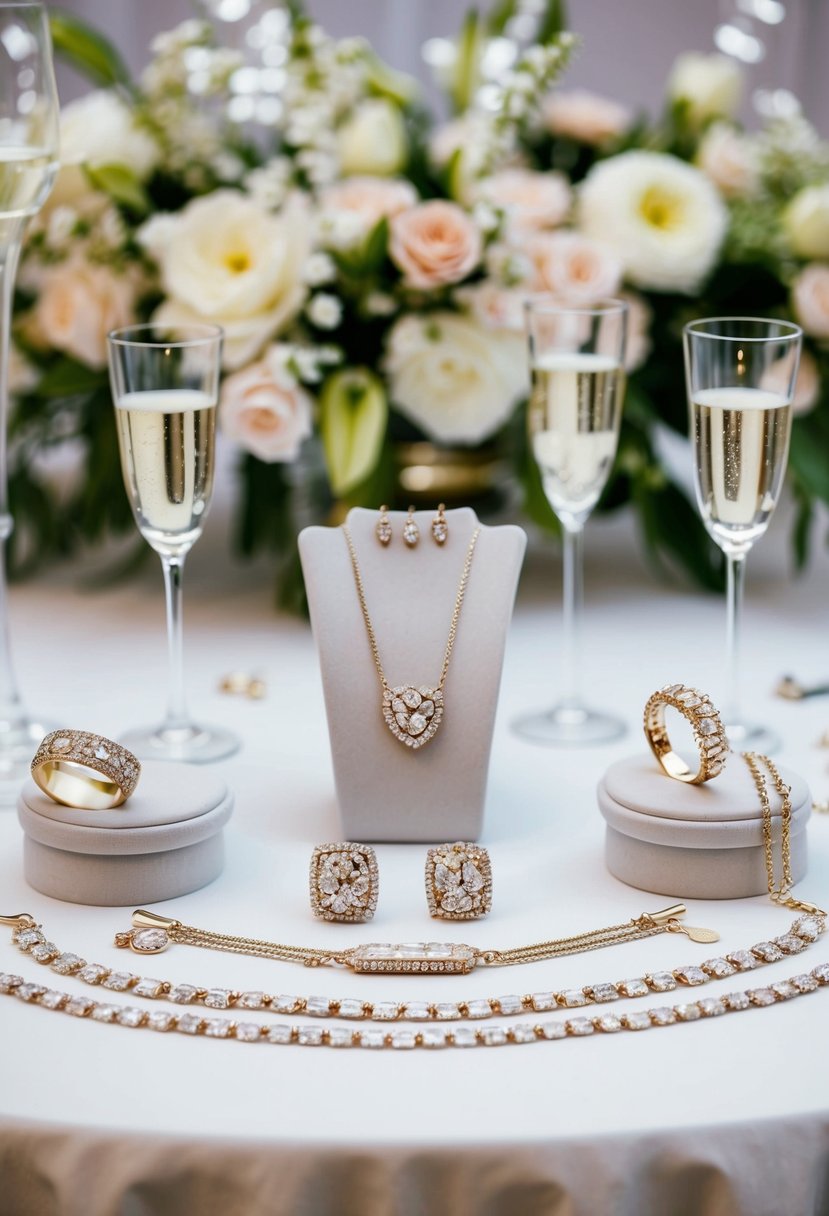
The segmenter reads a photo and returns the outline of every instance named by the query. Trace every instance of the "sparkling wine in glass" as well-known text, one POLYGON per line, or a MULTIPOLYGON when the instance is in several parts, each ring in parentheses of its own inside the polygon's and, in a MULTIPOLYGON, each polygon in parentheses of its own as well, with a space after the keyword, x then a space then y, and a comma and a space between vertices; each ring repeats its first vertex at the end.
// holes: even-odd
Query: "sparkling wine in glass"
POLYGON ((141 757, 199 762, 218 760, 236 752, 240 741, 228 730, 194 724, 187 711, 184 690, 182 618, 182 576, 186 555, 200 536, 212 495, 215 461, 216 408, 218 393, 222 332, 218 327, 202 325, 163 328, 149 323, 116 330, 108 336, 110 373, 124 482, 139 531, 161 558, 166 589, 170 674, 167 716, 159 726, 132 730, 121 741, 141 757))
POLYGON ((58 166, 58 103, 47 14, 40 3, 0 3, 0 801, 16 799, 19 783, 27 774, 32 752, 44 734, 44 723, 30 718, 19 693, 12 663, 8 631, 6 575, 6 545, 14 527, 8 500, 7 434, 9 410, 8 375, 14 284, 25 226, 48 198, 58 166))
POLYGON ((684 332, 685 369, 694 445, 696 496, 705 527, 725 555, 727 564, 727 700, 723 708, 726 730, 732 746, 768 752, 778 744, 774 735, 763 727, 746 723, 741 716, 739 646, 745 560, 755 541, 764 534, 778 500, 786 469, 792 420, 792 397, 798 368, 802 334, 797 326, 786 322, 753 318, 728 317, 699 320, 687 325, 684 332))
POLYGON ((534 742, 556 745, 599 743, 625 733, 622 721, 586 707, 580 694, 584 527, 608 480, 617 450, 625 383, 624 362, 628 306, 622 301, 611 300, 592 308, 567 308, 548 297, 533 297, 526 307, 530 359, 531 387, 527 415, 529 437, 546 497, 562 526, 564 549, 564 635, 563 696, 551 710, 519 718, 514 727, 519 735, 534 742))

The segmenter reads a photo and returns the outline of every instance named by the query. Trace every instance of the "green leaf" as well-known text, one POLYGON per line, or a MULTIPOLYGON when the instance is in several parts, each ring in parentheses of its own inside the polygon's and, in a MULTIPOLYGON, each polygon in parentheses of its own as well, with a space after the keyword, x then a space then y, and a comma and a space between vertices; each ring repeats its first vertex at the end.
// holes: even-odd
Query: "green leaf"
POLYGON ((500 0, 488 15, 486 24, 487 32, 490 37, 498 37, 503 36, 505 27, 515 15, 518 7, 517 0, 500 0))
POLYGON ((114 45, 92 26, 66 10, 49 6, 49 19, 51 34, 55 52, 69 63, 94 84, 104 87, 122 86, 131 90, 132 84, 129 70, 114 45))
POLYGON ((363 272, 370 274, 377 273, 385 260, 387 254, 389 233, 389 224, 386 217, 382 217, 368 235, 363 248, 361 259, 363 272))
POLYGON ((417 79, 407 74, 393 69, 368 48, 363 56, 367 71, 366 78, 369 87, 374 94, 387 98, 401 107, 408 105, 417 97, 419 89, 417 79))
POLYGON ((137 214, 142 215, 147 213, 152 205, 141 183, 134 173, 126 165, 119 163, 112 164, 84 167, 86 175, 93 187, 107 194, 117 202, 137 214))
POLYGON ((565 0, 548 0, 546 8, 540 26, 537 37, 537 42, 543 45, 549 44, 567 28, 567 14, 565 0))
POLYGON ((37 390, 39 395, 48 398, 59 398, 70 397, 88 393, 99 389, 106 384, 106 371, 96 370, 67 357, 62 357, 52 364, 40 379, 37 390))
POLYGON ((326 381, 320 397, 320 429, 325 457, 333 493, 341 497, 369 476, 378 460, 388 418, 388 405, 382 381, 365 368, 350 368, 335 373, 326 381))
POLYGON ((480 69, 480 60, 482 49, 482 34, 479 15, 474 9, 468 12, 464 20, 457 46, 457 53, 450 92, 451 99, 456 112, 462 113, 468 109, 479 83, 480 69))

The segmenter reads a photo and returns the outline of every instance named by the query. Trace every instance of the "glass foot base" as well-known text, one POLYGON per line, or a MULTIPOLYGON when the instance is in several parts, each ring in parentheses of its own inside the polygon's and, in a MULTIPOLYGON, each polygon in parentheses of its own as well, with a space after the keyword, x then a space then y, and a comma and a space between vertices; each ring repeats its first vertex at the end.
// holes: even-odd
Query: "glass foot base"
POLYGON ((222 728, 195 725, 182 728, 167 728, 162 725, 158 727, 136 728, 123 734, 118 740, 141 760, 163 760, 193 763, 209 763, 229 757, 240 749, 241 741, 235 734, 222 728))
POLYGON ((781 745, 780 737, 769 729, 760 725, 741 721, 725 725, 725 730, 732 751, 736 752, 747 751, 754 751, 765 754, 771 754, 779 750, 781 745))
POLYGON ((569 746, 590 745, 612 741, 623 736, 628 728, 622 720, 581 707, 557 707, 549 711, 525 716, 513 721, 512 728, 515 734, 529 742, 550 746, 569 746))
POLYGON ((57 724, 38 719, 25 719, 21 721, 0 723, 0 808, 16 805, 22 784, 29 777, 31 760, 38 746, 46 734, 57 728, 57 724))

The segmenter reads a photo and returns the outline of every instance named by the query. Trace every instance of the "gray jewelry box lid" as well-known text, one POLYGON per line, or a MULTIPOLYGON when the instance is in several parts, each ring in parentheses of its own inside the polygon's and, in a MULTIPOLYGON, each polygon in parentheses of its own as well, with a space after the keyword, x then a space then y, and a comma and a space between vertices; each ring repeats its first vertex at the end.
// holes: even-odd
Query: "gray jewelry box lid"
MULTIPOLYGON (((762 846, 762 814, 758 794, 746 764, 736 755, 730 754, 722 774, 700 786, 689 785, 667 777, 652 756, 642 754, 615 762, 606 772, 598 786, 598 799, 601 812, 608 825, 628 836, 651 843, 699 849, 721 849, 762 846)), ((806 781, 792 770, 778 765, 782 780, 791 787, 793 836, 802 832, 811 813, 811 796, 806 781)), ((780 799, 768 782, 775 838, 779 838, 780 799)))
POLYGON ((214 773, 200 767, 156 761, 142 763, 141 777, 135 792, 123 806, 109 810, 80 810, 62 806, 47 796, 30 780, 24 785, 18 804, 18 818, 28 838, 52 848, 74 853, 119 856, 157 853, 180 849, 207 839, 220 831, 231 814, 233 803, 225 782, 214 773))

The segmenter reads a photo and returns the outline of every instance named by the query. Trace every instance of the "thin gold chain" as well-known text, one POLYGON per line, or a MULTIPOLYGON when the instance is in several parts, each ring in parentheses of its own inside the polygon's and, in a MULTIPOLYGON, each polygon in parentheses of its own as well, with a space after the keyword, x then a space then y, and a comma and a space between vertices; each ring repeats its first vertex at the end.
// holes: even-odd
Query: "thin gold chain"
MULTIPOLYGON (((479 526, 474 530, 466 555, 454 607, 439 680, 435 691, 442 691, 447 675, 456 636, 461 611, 476 545, 481 530, 479 526)), ((367 605, 364 586, 354 543, 348 526, 343 523, 342 528, 348 548, 361 610, 364 619, 374 662, 384 690, 388 690, 389 686, 380 657, 379 650, 373 626, 367 605)))

